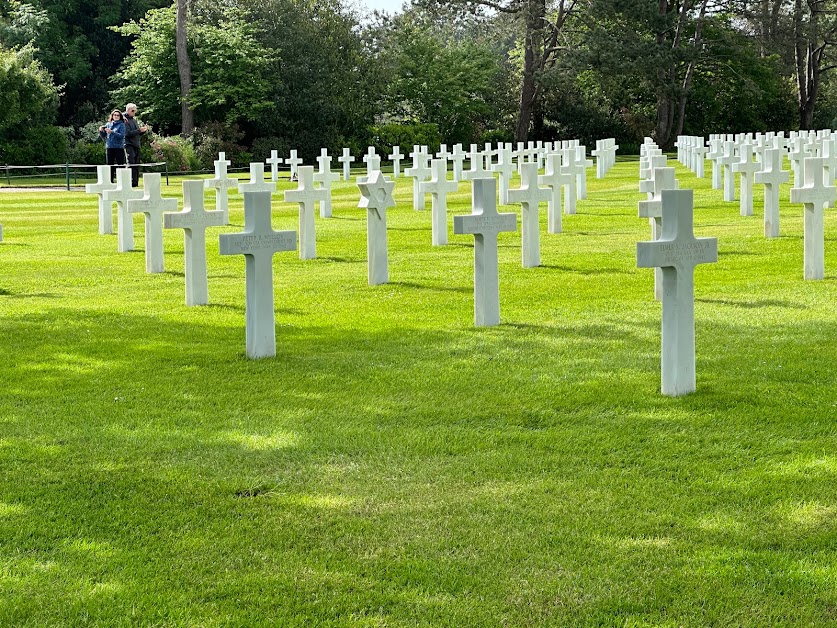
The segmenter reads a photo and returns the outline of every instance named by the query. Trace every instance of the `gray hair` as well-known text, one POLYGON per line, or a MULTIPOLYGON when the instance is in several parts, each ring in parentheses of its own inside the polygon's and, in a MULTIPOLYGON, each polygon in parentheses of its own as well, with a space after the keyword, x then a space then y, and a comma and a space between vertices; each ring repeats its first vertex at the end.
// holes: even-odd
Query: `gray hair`
POLYGON ((134 103, 128 103, 126 106, 126 111, 132 109, 136 109, 137 107, 138 106, 134 103))

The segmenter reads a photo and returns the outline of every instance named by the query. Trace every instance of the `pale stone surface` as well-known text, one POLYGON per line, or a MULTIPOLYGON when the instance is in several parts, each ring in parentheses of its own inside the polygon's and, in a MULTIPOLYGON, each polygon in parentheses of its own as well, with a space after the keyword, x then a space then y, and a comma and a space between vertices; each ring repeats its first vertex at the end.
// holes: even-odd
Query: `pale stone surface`
MULTIPOLYGON (((660 238, 662 231, 662 191, 677 189, 678 185, 674 168, 662 167, 654 169, 650 182, 652 186, 650 191, 651 199, 638 202, 638 213, 640 217, 648 218, 651 228, 651 239, 656 240, 660 238)), ((656 268, 655 273, 655 298, 659 301, 662 297, 663 281, 661 268, 656 268)))
POLYGON ((351 172, 351 163, 355 161, 355 157, 351 155, 350 148, 343 148, 342 155, 338 157, 338 161, 343 165, 343 181, 349 181, 351 172))
POLYGON ((446 245, 448 241, 447 216, 447 194, 458 191, 458 183, 447 180, 447 159, 442 158, 432 160, 431 165, 432 175, 429 182, 422 183, 422 194, 431 194, 432 228, 432 246, 438 246, 446 245))
POLYGON ((367 164, 372 159, 377 159, 378 163, 380 163, 380 159, 377 154, 374 146, 368 146, 366 154, 362 157, 362 161, 367 164))
POLYGON ((329 195, 327 191, 316 187, 314 180, 314 166, 300 166, 297 171, 298 179, 298 188, 294 190, 288 190, 284 192, 284 201, 291 203, 299 203, 299 258, 304 260, 316 258, 315 209, 318 203, 322 203, 329 195))
POLYGON ((441 144, 440 149, 435 156, 439 159, 444 159, 446 162, 450 155, 450 153, 447 148, 447 144, 441 144))
POLYGON ((214 161, 215 170, 215 174, 214 178, 205 180, 204 184, 206 188, 214 189, 216 198, 215 209, 223 212, 224 224, 229 224, 228 197, 228 191, 237 189, 239 180, 228 176, 227 168, 232 163, 225 158, 225 153, 220 151, 218 160, 214 161))
POLYGON ((693 190, 663 190, 662 195, 663 231, 658 241, 637 243, 637 267, 662 267, 663 273, 662 326, 661 379, 661 393, 668 396, 684 395, 696 390, 694 303, 694 269, 699 264, 717 262, 717 238, 695 238, 693 234, 693 190))
POLYGON ((723 156, 723 140, 720 138, 715 138, 709 140, 709 150, 707 157, 711 160, 712 166, 712 174, 711 178, 712 182, 712 189, 722 189, 722 172, 721 165, 719 161, 723 156))
POLYGON ((388 283, 388 255, 386 221, 386 209, 395 206, 393 195, 395 183, 386 180, 379 170, 374 173, 364 182, 358 184, 362 197, 359 203, 358 207, 367 209, 367 243, 368 265, 368 285, 376 285, 388 283))
POLYGON ((98 201, 99 234, 104 235, 109 235, 113 234, 113 226, 112 203, 104 201, 104 191, 111 191, 116 189, 116 183, 111 183, 110 178, 111 166, 105 165, 97 166, 97 182, 94 184, 88 184, 84 186, 87 193, 97 193, 98 201))
POLYGON ((243 232, 220 235, 220 255, 245 255, 246 302, 245 307, 246 329, 246 355, 253 359, 276 356, 273 272, 272 258, 276 252, 296 250, 296 231, 274 231, 271 224, 271 194, 265 191, 253 192, 244 192, 245 226, 243 232))
POLYGON ((755 183, 764 184, 764 235, 768 238, 779 238, 779 197, 781 184, 789 182, 790 172, 782 170, 785 153, 784 149, 769 148, 764 151, 763 160, 763 170, 754 174, 755 183))
POLYGON ((400 163, 404 156, 400 152, 400 147, 396 145, 397 146, 393 146, 392 154, 388 155, 388 158, 393 165, 393 178, 400 178, 400 163))
POLYGON ((421 190, 421 184, 429 179, 431 172, 428 162, 430 158, 428 154, 422 151, 420 147, 416 146, 410 155, 413 159, 413 165, 404 171, 406 176, 413 178, 413 208, 416 210, 424 210, 426 206, 425 203, 425 197, 421 190))
POLYGON ((453 165, 453 180, 457 182, 461 181, 464 164, 467 154, 464 150, 462 145, 458 143, 454 147, 452 154, 451 152, 450 160, 453 165))
POLYGON ((726 141, 724 144, 724 152, 722 157, 718 159, 718 163, 721 165, 723 174, 723 199, 727 202, 735 202, 735 190, 734 175, 732 169, 733 164, 740 161, 735 152, 735 143, 732 141, 726 141))
POLYGON ((740 216, 753 216, 753 174, 761 170, 760 165, 753 161, 753 146, 747 142, 740 144, 739 151, 739 160, 732 164, 732 171, 740 174, 740 216))
POLYGON ((206 251, 206 229, 210 227, 219 227, 225 225, 223 211, 206 211, 204 207, 204 184, 202 180, 183 181, 184 208, 181 212, 164 214, 164 229, 184 229, 185 302, 187 306, 205 305, 209 303, 206 251))
POLYGON ((516 231, 517 227, 516 213, 498 214, 496 202, 496 181, 492 179, 473 179, 472 204, 472 215, 454 216, 454 234, 474 234, 474 258, 475 262, 474 283, 474 326, 494 326, 500 323, 498 241, 498 233, 516 231))
POLYGON ((290 150, 290 156, 284 161, 290 168, 290 179, 294 180, 297 178, 299 166, 303 163, 302 159, 298 157, 298 150, 290 150))
POLYGON ((575 161, 575 148, 569 147, 561 150, 563 158, 562 167, 562 172, 572 176, 572 182, 564 186, 564 213, 568 215, 576 214, 577 190, 577 177, 582 167, 575 161))
POLYGON ((587 168, 594 165, 592 160, 587 159, 586 154, 586 147, 582 146, 577 146, 575 159, 579 166, 579 169, 577 175, 577 198, 580 200, 586 200, 587 196, 586 185, 586 176, 587 168))
POLYGON ((810 157, 804 160, 802 169, 803 173, 804 183, 802 187, 791 188, 790 195, 791 204, 804 204, 804 279, 809 280, 824 279, 824 209, 827 204, 834 201, 837 196, 837 188, 825 185, 822 159, 810 157))
POLYGON ((278 156, 278 150, 272 150, 270 158, 266 159, 265 163, 271 166, 271 180, 274 182, 278 182, 279 174, 279 165, 283 163, 283 159, 278 156))
POLYGON ((471 156, 470 163, 471 169, 462 172, 461 175, 462 180, 472 180, 484 178, 493 178, 493 173, 485 168, 485 161, 481 158, 481 152, 477 151, 470 154, 471 156))
POLYGON ((539 203, 548 202, 551 196, 551 190, 547 188, 540 188, 538 184, 538 170, 537 163, 533 162, 522 164, 520 188, 509 190, 508 196, 510 203, 520 203, 522 207, 521 223, 522 227, 522 267, 529 268, 540 266, 539 213, 539 203))
POLYGON ((498 150, 498 162, 492 165, 492 172, 499 174, 499 191, 500 205, 508 205, 508 194, 511 178, 516 169, 513 159, 512 151, 509 146, 505 146, 498 150))
POLYGON ((127 201, 128 213, 141 213, 145 215, 145 256, 147 273, 164 273, 163 228, 163 213, 168 212, 176 212, 178 205, 177 199, 171 198, 162 198, 161 193, 161 175, 157 173, 143 174, 144 196, 140 199, 132 199, 127 201))
POLYGON ((116 189, 103 192, 104 201, 108 203, 117 202, 117 210, 118 252, 134 251, 134 240, 133 219, 128 210, 127 204, 129 200, 139 199, 143 198, 143 190, 132 188, 131 171, 128 167, 116 169, 116 189))
POLYGON ((252 162, 250 165, 250 181, 245 183, 238 182, 238 191, 243 194, 247 192, 268 192, 272 193, 276 191, 276 183, 270 181, 266 181, 264 175, 264 164, 260 162, 252 162))
POLYGON ((557 153, 549 153, 546 158, 545 174, 538 177, 539 184, 551 189, 548 200, 548 233, 557 234, 562 232, 562 204, 561 200, 562 186, 573 184, 576 180, 573 175, 563 172, 561 164, 561 155, 557 153))
POLYGON ((319 170, 314 176, 314 181, 319 184, 326 193, 320 203, 320 218, 326 218, 332 217, 332 184, 340 179, 340 175, 331 170, 331 164, 332 158, 327 155, 322 155, 317 158, 319 170))

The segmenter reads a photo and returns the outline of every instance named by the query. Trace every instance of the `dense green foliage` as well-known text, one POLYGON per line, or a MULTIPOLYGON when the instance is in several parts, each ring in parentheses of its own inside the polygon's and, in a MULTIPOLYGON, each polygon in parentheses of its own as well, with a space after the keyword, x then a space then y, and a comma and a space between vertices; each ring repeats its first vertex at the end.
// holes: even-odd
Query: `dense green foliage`
MULTIPOLYGON (((189 100, 197 128, 191 149, 206 167, 215 148, 222 145, 237 163, 295 149, 310 163, 324 146, 333 152, 347 146, 358 154, 368 145, 387 144, 380 131, 396 137, 395 126, 438 129, 438 141, 450 144, 501 140, 577 138, 590 147, 597 138, 615 137, 624 150, 636 148, 646 135, 669 147, 677 135, 792 129, 802 126, 832 126, 837 116, 837 89, 832 80, 837 21, 827 3, 793 3, 788 0, 637 0, 627 3, 616 0, 415 0, 399 15, 367 15, 345 0, 231 0, 222 3, 191 0, 186 23, 192 82, 189 100)), ((165 137, 181 133, 181 87, 175 51, 175 5, 166 0, 109 1, 0 0, 0 44, 10 49, 30 48, 52 77, 59 96, 55 123, 66 128, 69 145, 53 142, 74 159, 87 162, 104 152, 89 147, 83 128, 92 121, 101 123, 110 107, 137 101, 143 117, 165 137)), ((53 159, 54 152, 20 146, 8 148, 17 158, 53 159)), ((15 137, 23 145, 27 131, 21 128, 15 137)))
MULTIPOLYGON (((802 209, 782 203, 782 238, 765 241, 759 216, 744 218, 703 180, 678 167, 681 186, 696 189, 696 233, 719 238, 719 262, 696 270, 698 393, 678 400, 659 396, 660 305, 653 298, 653 272, 636 268, 635 241, 649 238, 648 222, 636 218, 637 163, 618 163, 604 181, 589 180, 589 199, 564 220, 564 234, 541 236, 544 267, 521 269, 519 233, 502 235, 499 251, 503 325, 489 330, 472 327, 473 237, 450 235, 450 247, 430 247, 430 214, 411 209, 411 185, 402 178, 388 216, 392 284, 366 285, 366 221, 354 183, 336 184, 333 220, 317 220, 318 260, 300 261, 293 252, 275 256, 278 356, 255 362, 244 359, 244 260, 218 256, 217 232, 209 236, 210 307, 183 306, 183 234, 166 232, 166 274, 146 275, 142 251, 117 255, 115 236, 97 236, 95 197, 77 194, 3 194, 0 304, 0 626, 556 626, 753 626, 833 626, 837 577, 834 401, 837 397, 837 318, 833 299, 837 265, 837 213, 826 212, 826 281, 802 281, 802 209)), ((276 196, 273 224, 276 229, 296 229, 299 211, 276 196)), ((454 213, 471 211, 466 184, 449 201, 454 213)), ((232 232, 244 221, 239 194, 231 201, 232 232)), ((142 249, 142 219, 135 217, 137 245, 142 249)))

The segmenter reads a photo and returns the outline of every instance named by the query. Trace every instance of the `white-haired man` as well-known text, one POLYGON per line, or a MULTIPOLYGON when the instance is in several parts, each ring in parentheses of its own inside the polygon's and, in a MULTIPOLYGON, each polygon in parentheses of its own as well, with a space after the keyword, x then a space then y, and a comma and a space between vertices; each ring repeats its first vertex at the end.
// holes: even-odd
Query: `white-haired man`
POLYGON ((127 157, 127 161, 131 168, 132 174, 132 185, 138 188, 139 176, 140 150, 140 137, 149 130, 148 125, 139 126, 135 116, 137 112, 137 105, 133 103, 128 103, 124 114, 125 132, 125 149, 127 157))

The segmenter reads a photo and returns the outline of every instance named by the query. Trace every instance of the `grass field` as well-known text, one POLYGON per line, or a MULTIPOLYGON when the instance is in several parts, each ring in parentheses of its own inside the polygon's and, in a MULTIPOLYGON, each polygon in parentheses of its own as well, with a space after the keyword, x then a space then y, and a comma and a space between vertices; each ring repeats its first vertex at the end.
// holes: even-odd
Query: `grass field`
MULTIPOLYGON (((521 269, 520 232, 500 237, 501 327, 473 328, 473 237, 451 234, 449 247, 430 246, 430 212, 412 211, 410 183, 401 178, 388 217, 391 284, 370 288, 366 281, 365 215, 354 183, 335 186, 333 219, 317 219, 318 260, 302 262, 291 252, 274 257, 278 357, 257 362, 244 359, 244 259, 218 256, 217 236, 209 236, 210 306, 184 307, 182 230, 166 232, 166 274, 145 275, 141 219, 135 218, 138 252, 116 254, 116 236, 97 235, 96 197, 79 193, 0 194, 0 482, 0 625, 5 626, 769 626, 837 626, 837 211, 826 213, 826 280, 802 281, 802 207, 789 205, 783 188, 781 239, 762 237, 761 186, 755 186, 756 217, 745 218, 715 190, 678 165, 680 186, 696 188, 695 235, 719 238, 719 262, 696 269, 697 393, 675 400, 659 395, 660 306, 653 298, 653 270, 636 269, 635 243, 651 234, 647 221, 637 218, 637 163, 620 163, 600 182, 589 170, 589 198, 564 220, 564 234, 549 235, 542 215, 542 268, 521 269)), ((296 229, 298 211, 275 196, 274 229, 296 229)), ((471 211, 467 186, 450 199, 451 213, 471 211)), ((232 194, 230 232, 244 223, 240 196, 232 194)))

